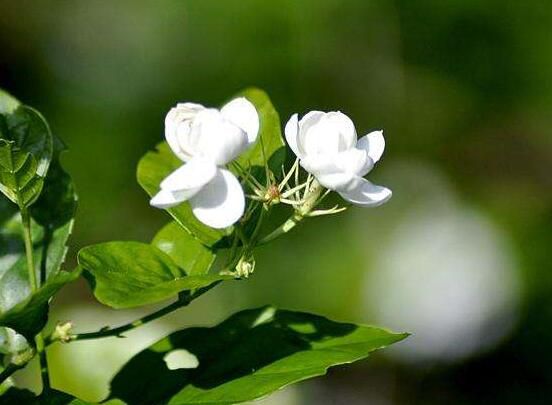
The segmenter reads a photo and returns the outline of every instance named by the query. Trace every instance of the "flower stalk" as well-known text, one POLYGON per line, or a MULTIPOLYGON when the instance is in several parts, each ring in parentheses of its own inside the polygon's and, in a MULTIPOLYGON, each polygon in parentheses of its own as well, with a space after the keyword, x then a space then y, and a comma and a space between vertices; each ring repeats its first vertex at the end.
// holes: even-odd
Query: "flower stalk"
POLYGON ((153 321, 188 305, 195 299, 202 295, 220 283, 220 281, 212 284, 207 287, 196 290, 194 293, 186 295, 180 295, 177 301, 152 313, 128 323, 114 328, 106 327, 94 332, 88 332, 75 334, 71 334, 70 331, 73 326, 71 322, 67 322, 61 325, 65 332, 60 334, 58 328, 49 336, 45 340, 45 346, 48 346, 58 341, 65 343, 81 340, 87 340, 111 337, 125 338, 124 333, 153 321))
MULTIPOLYGON (((23 231, 24 242, 26 254, 27 268, 31 290, 34 292, 38 291, 39 285, 34 264, 33 247, 31 229, 31 222, 29 212, 27 207, 20 207, 23 231)), ((37 352, 39 356, 40 367, 43 389, 47 389, 50 387, 47 358, 45 350, 45 342, 41 332, 39 332, 35 337, 35 343, 37 352)))

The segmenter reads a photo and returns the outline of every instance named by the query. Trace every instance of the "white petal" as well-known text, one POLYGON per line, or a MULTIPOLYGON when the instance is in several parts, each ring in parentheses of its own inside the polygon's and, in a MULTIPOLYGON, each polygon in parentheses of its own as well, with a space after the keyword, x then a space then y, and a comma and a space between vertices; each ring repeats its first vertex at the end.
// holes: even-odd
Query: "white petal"
POLYGON ((240 97, 233 100, 226 104, 221 110, 222 115, 228 120, 238 126, 246 132, 249 146, 256 141, 258 134, 260 125, 258 112, 253 104, 244 97, 240 97))
POLYGON ((167 126, 176 125, 182 121, 192 119, 199 112, 206 108, 203 105, 194 103, 178 103, 176 107, 171 108, 165 118, 165 125, 167 126))
POLYGON ((357 186, 353 190, 346 192, 340 192, 340 195, 345 199, 357 206, 364 207, 373 207, 378 206, 388 201, 392 197, 392 192, 388 188, 372 184, 372 183, 365 179, 361 178, 357 186))
POLYGON ((308 130, 311 126, 318 122, 322 117, 324 117, 326 113, 321 111, 315 110, 313 110, 304 115, 299 121, 300 132, 301 131, 308 130))
POLYGON ((212 160, 218 165, 224 165, 234 159, 248 147, 248 140, 246 132, 238 126, 227 120, 217 109, 206 109, 197 114, 193 122, 190 132, 189 137, 193 142, 197 142, 196 153, 201 156, 212 160))
POLYGON ((285 137, 288 144, 296 156, 300 157, 301 154, 298 148, 298 136, 299 132, 298 113, 292 115, 286 124, 284 132, 285 132, 285 137))
POLYGON ((302 158, 300 162, 302 167, 307 171, 315 176, 321 184, 325 187, 335 191, 346 191, 356 186, 358 180, 368 172, 373 167, 373 163, 364 150, 353 148, 342 152, 331 155, 320 154, 308 155, 302 158))
POLYGON ((174 193, 168 190, 161 189, 150 201, 150 205, 161 209, 165 209, 170 208, 179 204, 187 199, 179 193, 174 193))
POLYGON ((366 150, 369 156, 375 164, 380 159, 383 154, 385 147, 385 140, 383 135, 383 131, 374 131, 359 139, 357 144, 357 148, 366 150))
POLYGON ((341 192, 346 190, 350 188, 352 183, 359 177, 351 173, 343 172, 335 172, 322 174, 317 175, 316 178, 322 186, 329 189, 334 191, 341 192))
POLYGON ((245 199, 243 190, 238 180, 232 173, 225 169, 218 169, 215 178, 198 192, 190 201, 194 215, 202 222, 211 227, 219 229, 227 227, 232 225, 240 219, 244 212, 245 204, 245 199))
POLYGON ((326 113, 315 121, 314 119, 309 120, 308 126, 301 127, 300 139, 300 143, 306 154, 335 154, 352 148, 356 143, 356 133, 352 121, 345 115, 339 112, 326 113))
POLYGON ((335 164, 340 170, 345 172, 352 173, 361 177, 365 176, 373 167, 373 163, 372 159, 368 156, 366 151, 355 148, 352 148, 338 154, 334 157, 335 164))
POLYGON ((326 155, 315 154, 309 155, 303 157, 300 161, 301 166, 308 172, 316 176, 322 173, 333 173, 341 170, 335 165, 335 160, 333 155, 326 155))
POLYGON ((328 120, 333 123, 338 130, 340 134, 339 141, 339 150, 342 151, 349 149, 356 145, 357 139, 357 135, 355 127, 351 119, 346 115, 338 111, 339 112, 329 112, 327 115, 328 120))
POLYGON ((171 191, 194 190, 200 188, 209 182, 216 176, 217 168, 215 164, 209 160, 194 158, 187 163, 176 170, 163 180, 160 185, 162 189, 171 191))
POLYGON ((177 106, 172 108, 165 117, 165 137, 171 149, 181 160, 186 161, 191 158, 189 151, 183 150, 181 141, 185 135, 184 132, 189 131, 191 121, 197 113, 206 108, 201 105, 193 103, 179 103, 177 106))
POLYGON ((325 113, 320 111, 311 111, 304 115, 299 121, 299 130, 297 138, 297 149, 303 156, 306 152, 305 145, 305 138, 310 129, 322 119, 325 115, 325 113))
POLYGON ((306 156, 300 160, 301 166, 308 172, 314 175, 317 180, 326 188, 336 191, 340 191, 347 190, 351 182, 358 177, 354 173, 345 171, 336 166, 335 155, 315 155, 306 156))

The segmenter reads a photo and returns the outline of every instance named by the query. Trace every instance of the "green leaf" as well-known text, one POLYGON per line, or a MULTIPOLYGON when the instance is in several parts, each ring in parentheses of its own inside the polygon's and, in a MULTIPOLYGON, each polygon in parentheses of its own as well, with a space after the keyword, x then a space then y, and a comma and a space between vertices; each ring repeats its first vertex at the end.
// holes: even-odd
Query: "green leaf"
POLYGON ((165 253, 154 246, 138 242, 108 242, 83 248, 78 255, 79 264, 87 273, 88 279, 92 286, 95 297, 102 303, 114 308, 125 308, 138 307, 163 301, 175 296, 180 292, 194 290, 206 287, 219 280, 232 279, 232 277, 216 275, 193 275, 187 276, 185 270, 177 266, 175 262, 165 253))
POLYGON ((271 307, 241 311, 214 328, 191 328, 174 333, 143 351, 128 362, 112 380, 110 398, 117 398, 129 404, 145 403, 192 404, 233 404, 254 400, 293 383, 324 374, 329 367, 353 362, 365 358, 372 352, 404 339, 407 334, 396 334, 379 328, 334 322, 322 317, 305 313, 277 310, 271 307), (181 365, 189 368, 169 369, 165 360, 166 356, 188 358, 195 356, 197 361, 188 361, 181 365))
MULTIPOLYGON (((173 153, 166 142, 158 144, 155 151, 152 151, 143 156, 139 162, 137 170, 137 180, 141 187, 152 197, 159 191, 159 186, 162 180, 183 164, 173 153)), ((187 202, 167 210, 174 220, 193 236, 207 246, 212 247, 227 234, 224 231, 211 228, 198 221, 193 214, 190 206, 187 202)))
POLYGON ((58 228, 49 229, 37 223, 33 220, 31 224, 31 231, 34 249, 33 253, 37 278, 46 281, 39 290, 33 294, 29 285, 27 266, 23 241, 21 219, 16 207, 7 201, 4 197, 0 197, 0 212, 5 215, 0 215, 0 326, 10 326, 26 336, 32 336, 42 328, 46 321, 48 299, 54 294, 67 282, 77 275, 66 273, 59 273, 60 266, 66 254, 66 242, 72 226, 71 222, 62 225, 58 228))
POLYGON ((70 281, 76 274, 69 276, 65 272, 60 278, 51 279, 57 275, 64 260, 67 250, 66 244, 73 227, 73 221, 76 205, 76 197, 71 179, 63 170, 59 162, 59 153, 64 149, 61 142, 56 138, 55 156, 47 175, 43 192, 31 208, 31 231, 34 250, 33 254, 37 279, 41 280, 41 284, 46 283, 41 291, 31 295, 23 241, 23 229, 17 207, 0 194, 0 325, 10 325, 22 333, 30 335, 39 331, 46 322, 48 295, 56 293, 63 284, 70 281))
POLYGON ((43 184, 43 177, 37 175, 38 166, 34 157, 29 153, 24 152, 18 149, 14 142, 9 142, 0 138, 0 191, 12 201, 20 206, 25 207, 31 205, 41 192, 43 184))
POLYGON ((40 113, 30 107, 21 104, 14 98, 0 90, 0 191, 12 201, 22 207, 30 206, 34 202, 41 192, 43 180, 46 175, 53 153, 53 139, 48 125, 40 113))
POLYGON ((263 171, 259 169, 264 167, 265 161, 265 155, 268 160, 268 166, 276 176, 280 175, 282 166, 285 162, 285 143, 282 136, 281 125, 279 115, 267 94, 262 90, 255 88, 249 88, 239 93, 234 97, 244 97, 254 104, 259 114, 260 120, 260 126, 259 135, 256 143, 251 149, 239 156, 237 160, 243 168, 257 167, 255 175, 259 176, 263 174, 263 171))
POLYGON ((31 215, 39 224, 46 228, 51 229, 59 228, 69 223, 73 226, 73 221, 77 206, 77 196, 74 185, 70 176, 63 168, 60 162, 60 155, 66 148, 63 142, 58 137, 54 135, 54 157, 50 165, 47 177, 46 177, 43 191, 36 203, 31 208, 31 215))
POLYGON ((200 275, 207 274, 215 259, 215 254, 193 237, 175 222, 171 222, 166 225, 157 233, 151 244, 164 252, 173 260, 176 265, 185 270, 187 275, 200 275))
POLYGON ((20 102, 15 98, 4 90, 0 89, 0 114, 11 114, 20 104, 20 102))
MULTIPOLYGON (((80 270, 78 269, 71 272, 60 272, 47 279, 45 283, 38 288, 34 293, 29 292, 24 300, 19 300, 22 294, 17 297, 18 303, 13 306, 13 302, 1 302, 0 325, 9 327, 14 329, 28 338, 33 336, 44 327, 47 318, 48 302, 63 286, 77 279, 80 275, 80 270)), ((2 279, 0 283, 7 285, 2 285, 2 292, 14 284, 10 279, 6 280, 2 279)))

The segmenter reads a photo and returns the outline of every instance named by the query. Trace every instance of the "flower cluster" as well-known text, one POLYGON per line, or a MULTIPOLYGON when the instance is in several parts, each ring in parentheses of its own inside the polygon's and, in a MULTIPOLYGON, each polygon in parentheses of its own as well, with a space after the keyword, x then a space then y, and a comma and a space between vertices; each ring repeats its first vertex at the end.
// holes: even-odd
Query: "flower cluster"
POLYGON ((244 213, 245 199, 243 190, 237 178, 228 170, 223 167, 230 162, 256 142, 259 128, 259 118, 255 108, 246 98, 237 98, 228 103, 220 110, 192 103, 182 103, 171 109, 165 118, 165 137, 172 150, 185 164, 164 179, 160 185, 161 191, 151 199, 151 205, 160 208, 169 208, 188 200, 194 214, 200 221, 213 228, 225 228, 237 222, 244 213))
MULTIPOLYGON (((232 100, 220 110, 193 103, 182 103, 171 109, 165 118, 165 137, 174 154, 185 163, 161 182, 159 192, 151 200, 151 206, 167 209, 188 200, 198 220, 213 228, 225 228, 234 224, 245 214, 245 194, 238 178, 225 167, 257 141, 260 125, 259 114, 251 102, 242 97, 232 100)), ((262 191, 260 186, 251 198, 271 203, 275 201, 292 204, 301 215, 311 214, 314 207, 324 198, 323 189, 339 193, 343 199, 356 206, 371 207, 380 205, 389 200, 392 194, 388 188, 373 184, 364 178, 380 159, 384 151, 385 143, 382 131, 374 131, 358 139, 354 124, 348 116, 340 112, 311 111, 301 118, 295 113, 285 125, 285 139, 298 160, 279 186, 272 184, 262 191), (299 165, 309 174, 307 182, 291 187, 287 184, 294 175, 297 183, 299 165)), ((320 213, 334 213, 339 211, 336 207, 320 213)), ((253 188, 260 184, 253 179, 253 188)), ((252 181, 244 177, 244 181, 252 181)))

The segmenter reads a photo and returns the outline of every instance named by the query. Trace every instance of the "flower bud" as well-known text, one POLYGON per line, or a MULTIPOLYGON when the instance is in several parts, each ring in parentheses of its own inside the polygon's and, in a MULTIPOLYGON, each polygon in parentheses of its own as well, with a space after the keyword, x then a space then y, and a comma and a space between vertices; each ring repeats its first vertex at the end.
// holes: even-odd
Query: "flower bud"
POLYGON ((59 322, 56 326, 52 335, 52 340, 54 341, 58 340, 64 343, 69 343, 72 339, 72 332, 73 324, 70 320, 66 322, 59 322))
POLYGON ((240 278, 248 278, 254 271, 256 262, 253 256, 245 257, 247 256, 242 256, 236 266, 236 270, 235 275, 239 277, 240 278))

